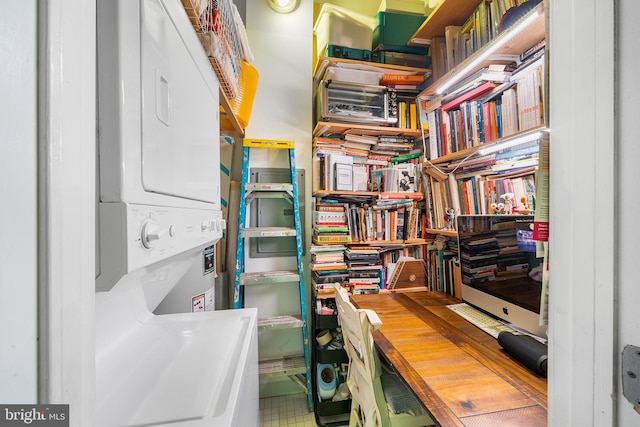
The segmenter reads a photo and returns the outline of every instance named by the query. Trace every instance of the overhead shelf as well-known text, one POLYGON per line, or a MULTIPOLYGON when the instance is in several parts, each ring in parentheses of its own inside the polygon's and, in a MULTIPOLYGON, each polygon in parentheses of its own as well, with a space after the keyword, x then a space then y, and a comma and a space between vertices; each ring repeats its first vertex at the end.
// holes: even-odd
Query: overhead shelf
MULTIPOLYGON (((221 121, 228 123, 235 133, 240 137, 244 137, 245 133, 245 129, 234 112, 240 110, 233 107, 238 107, 235 103, 241 101, 237 97, 233 99, 229 98, 223 89, 222 82, 221 83, 219 91, 219 101, 220 105, 224 111, 220 111, 221 121)), ((199 17, 192 1, 188 0, 182 0, 181 3, 194 29, 197 34, 201 32, 199 17)), ((209 61, 214 71, 216 71, 215 58, 209 56, 209 61)))
MULTIPOLYGON (((422 137, 422 131, 419 129, 414 129, 391 127, 366 125, 349 123, 331 122, 320 121, 317 122, 313 132, 313 136, 319 136, 331 134, 338 134, 343 135, 347 133, 353 133, 373 135, 406 136, 412 136, 416 139, 422 137)), ((424 132, 428 132, 427 128, 424 132)))
POLYGON ((414 72, 417 75, 422 75, 427 79, 431 74, 431 69, 423 68, 418 68, 389 64, 373 62, 365 62, 358 60, 321 56, 318 60, 315 67, 313 75, 314 81, 321 79, 327 67, 337 64, 349 64, 368 65, 385 69, 392 71, 414 72))
MULTIPOLYGON (((545 38, 545 25, 544 2, 540 4, 524 16, 509 29, 504 31, 476 52, 457 65, 418 95, 422 98, 428 98, 434 96, 439 87, 451 79, 461 80, 475 72, 491 64, 505 64, 513 62, 523 52, 545 38), (518 31, 518 23, 532 16, 536 17, 524 30, 518 31)), ((442 3, 442 5, 452 3, 450 0, 442 3)))
POLYGON ((446 0, 441 1, 415 33, 409 40, 408 44, 411 46, 423 46, 429 43, 432 38, 438 36, 444 36, 445 32, 445 27, 451 25, 462 25, 475 10, 481 2, 480 0, 446 0))

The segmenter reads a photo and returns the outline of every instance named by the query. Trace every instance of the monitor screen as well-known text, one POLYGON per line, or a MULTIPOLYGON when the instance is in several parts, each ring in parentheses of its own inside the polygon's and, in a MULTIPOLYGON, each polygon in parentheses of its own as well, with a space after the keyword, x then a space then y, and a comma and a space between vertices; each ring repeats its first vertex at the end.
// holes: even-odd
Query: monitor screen
POLYGON ((537 258, 535 243, 531 238, 533 215, 462 215, 457 218, 459 242, 462 299, 472 305, 518 327, 538 336, 546 337, 546 326, 540 323, 540 307, 542 288, 542 258, 537 258))

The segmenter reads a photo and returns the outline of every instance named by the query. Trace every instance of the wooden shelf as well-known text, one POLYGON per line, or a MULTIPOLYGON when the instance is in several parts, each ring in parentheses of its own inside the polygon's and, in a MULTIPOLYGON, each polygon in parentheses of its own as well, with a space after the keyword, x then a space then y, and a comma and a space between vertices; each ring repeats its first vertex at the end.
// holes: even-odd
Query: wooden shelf
POLYGON ((321 56, 317 62, 313 74, 314 81, 319 81, 322 77, 327 67, 340 63, 347 64, 351 64, 366 65, 386 69, 400 71, 412 72, 418 75, 423 75, 426 79, 431 75, 432 69, 418 68, 389 64, 373 62, 362 61, 350 59, 321 56))
MULTIPOLYGON (((223 109, 224 109, 224 113, 220 111, 220 115, 223 116, 229 120, 236 134, 241 138, 245 136, 245 130, 239 122, 237 117, 233 113, 234 109, 232 107, 232 99, 230 101, 222 89, 219 90, 220 98, 220 103, 223 109)), ((214 59, 209 58, 210 64, 214 59)))
MULTIPOLYGON (((418 129, 407 129, 403 128, 379 126, 337 122, 332 122, 318 121, 314 127, 313 136, 321 136, 331 134, 336 134, 343 135, 349 133, 354 133, 370 135, 406 136, 412 136, 417 139, 422 137, 422 131, 418 129)), ((428 132, 426 128, 424 132, 428 132)))
MULTIPOLYGON (((518 132, 496 140, 485 143, 479 146, 473 147, 467 149, 454 152, 429 161, 435 165, 455 161, 469 156, 484 147, 489 147, 506 139, 511 139, 537 132, 544 131, 548 128, 544 125, 518 132)), ((428 164, 423 164, 423 169, 429 166, 428 164)))
POLYGON ((444 36, 445 32, 445 27, 451 25, 462 25, 475 10, 481 2, 481 0, 445 0, 440 2, 437 6, 409 40, 409 45, 414 46, 424 46, 424 43, 418 43, 414 39, 430 40, 434 37, 439 36, 444 36))
MULTIPOLYGON (((423 239, 418 239, 396 240, 379 240, 348 242, 349 243, 341 242, 326 242, 328 243, 313 241, 313 244, 319 246, 335 245, 354 246, 363 246, 367 245, 376 246, 391 246, 395 247, 402 246, 410 246, 415 245, 428 244, 434 240, 428 239, 423 239)), ((434 234, 430 230, 429 233, 434 234)))
POLYGON ((423 193, 409 193, 381 192, 348 191, 332 190, 318 190, 312 193, 314 197, 341 196, 356 196, 376 198, 379 200, 387 201, 392 200, 411 200, 418 201, 423 199, 424 197, 423 193))
MULTIPOLYGON (((513 62, 513 58, 518 56, 523 52, 545 38, 545 24, 544 3, 542 2, 513 25, 511 28, 515 28, 519 22, 535 14, 536 19, 526 28, 518 33, 505 43, 504 40, 512 36, 512 32, 509 30, 504 31, 476 52, 467 58, 448 72, 419 94, 420 98, 431 98, 436 94, 436 90, 443 84, 453 78, 455 78, 459 81, 490 64, 507 64, 513 62), (486 52, 492 52, 485 59, 477 60, 488 53, 486 52), (495 49, 495 46, 504 43, 499 48, 495 49), (464 74, 458 76, 463 70, 464 74)), ((442 2, 441 5, 452 3, 452 0, 442 2)))
POLYGON ((426 229, 426 232, 431 234, 435 234, 442 235, 448 237, 457 238, 459 233, 455 230, 448 230, 430 229, 426 229))

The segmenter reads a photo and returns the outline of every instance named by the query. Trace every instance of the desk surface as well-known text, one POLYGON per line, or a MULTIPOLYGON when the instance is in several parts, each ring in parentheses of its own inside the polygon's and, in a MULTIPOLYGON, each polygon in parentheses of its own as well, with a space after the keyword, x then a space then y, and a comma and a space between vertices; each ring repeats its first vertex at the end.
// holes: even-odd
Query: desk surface
POLYGON ((438 292, 413 292, 352 296, 353 303, 360 308, 375 310, 384 324, 373 335, 377 346, 415 392, 438 423, 443 426, 547 426, 547 381, 530 371, 505 353, 495 339, 448 309, 445 305, 460 302, 438 292))

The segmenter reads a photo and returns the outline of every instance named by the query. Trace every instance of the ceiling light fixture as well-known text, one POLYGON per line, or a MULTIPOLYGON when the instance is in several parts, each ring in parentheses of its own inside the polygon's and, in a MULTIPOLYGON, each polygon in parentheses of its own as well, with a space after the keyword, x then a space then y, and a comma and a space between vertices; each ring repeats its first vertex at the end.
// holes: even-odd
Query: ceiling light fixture
POLYGON ((285 14, 290 13, 296 10, 300 3, 300 0, 266 0, 268 5, 275 11, 279 13, 285 14))

